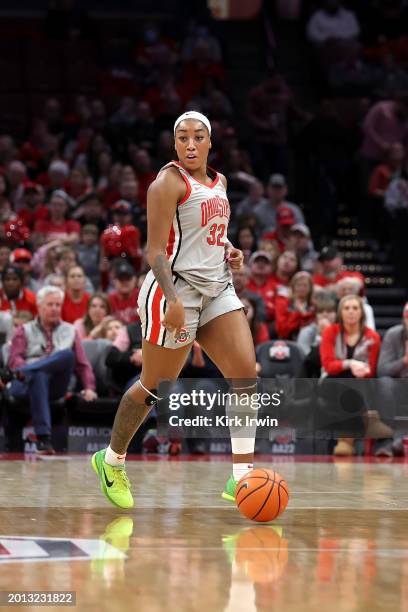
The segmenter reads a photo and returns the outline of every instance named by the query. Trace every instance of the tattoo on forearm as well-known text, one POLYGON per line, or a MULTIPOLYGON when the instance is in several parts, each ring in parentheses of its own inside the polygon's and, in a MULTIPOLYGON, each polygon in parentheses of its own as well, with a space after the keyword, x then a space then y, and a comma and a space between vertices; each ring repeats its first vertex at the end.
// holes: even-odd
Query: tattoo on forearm
POLYGON ((113 426, 111 440, 111 447, 116 453, 121 454, 126 453, 130 442, 144 420, 151 408, 143 404, 137 403, 127 391, 122 398, 116 414, 113 426))
POLYGON ((152 270, 157 281, 162 290, 167 301, 174 301, 177 299, 177 295, 173 280, 172 275, 171 267, 167 258, 162 254, 157 255, 152 266, 152 270))

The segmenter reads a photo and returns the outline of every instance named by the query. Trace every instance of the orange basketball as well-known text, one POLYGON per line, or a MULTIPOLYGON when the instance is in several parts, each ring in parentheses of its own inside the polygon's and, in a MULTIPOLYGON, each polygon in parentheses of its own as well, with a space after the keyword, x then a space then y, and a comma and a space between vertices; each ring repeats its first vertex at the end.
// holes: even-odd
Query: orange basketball
POLYGON ((281 475, 274 471, 264 468, 259 468, 251 471, 238 481, 236 489, 236 504, 241 514, 250 519, 259 522, 268 522, 274 520, 284 512, 289 500, 289 494, 288 485, 281 475))

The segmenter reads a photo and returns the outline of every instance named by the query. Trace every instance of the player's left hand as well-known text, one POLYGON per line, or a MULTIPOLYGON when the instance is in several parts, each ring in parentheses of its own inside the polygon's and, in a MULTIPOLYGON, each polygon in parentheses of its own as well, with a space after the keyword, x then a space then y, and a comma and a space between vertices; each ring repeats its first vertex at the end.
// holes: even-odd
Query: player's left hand
POLYGON ((225 249, 225 258, 229 265, 232 270, 238 270, 242 267, 244 259, 243 252, 239 249, 236 248, 231 245, 227 245, 225 249))

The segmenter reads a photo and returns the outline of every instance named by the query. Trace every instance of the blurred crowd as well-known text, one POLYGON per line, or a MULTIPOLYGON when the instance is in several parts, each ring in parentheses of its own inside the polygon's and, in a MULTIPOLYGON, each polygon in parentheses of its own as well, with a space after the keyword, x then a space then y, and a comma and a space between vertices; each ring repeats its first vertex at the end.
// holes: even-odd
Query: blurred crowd
MULTIPOLYGON (((366 296, 364 275, 348 270, 336 248, 319 240, 336 224, 336 206, 346 188, 360 199, 359 210, 370 210, 374 234, 382 239, 392 238, 396 258, 401 257, 407 228, 408 184, 406 149, 408 130, 408 96, 404 79, 407 59, 406 10, 398 0, 380 0, 362 27, 359 15, 335 0, 324 0, 308 17, 306 31, 316 65, 327 87, 337 94, 347 95, 347 87, 360 94, 358 109, 354 104, 352 121, 326 96, 314 115, 304 110, 282 75, 275 70, 248 92, 246 114, 250 134, 241 138, 226 84, 222 45, 207 25, 192 24, 183 42, 163 34, 157 24, 147 23, 131 55, 101 80, 101 96, 76 95, 68 106, 58 97, 46 97, 41 112, 33 117, 26 140, 11 134, 0 134, 0 326, 3 366, 26 369, 27 382, 13 381, 10 396, 30 398, 34 420, 45 451, 51 447, 49 407, 35 401, 64 371, 72 374, 79 364, 77 385, 86 401, 97 401, 98 382, 80 343, 87 341, 111 343, 106 355, 111 397, 118 397, 140 373, 142 361, 137 296, 147 270, 144 252, 146 237, 146 194, 159 169, 174 157, 173 120, 186 109, 200 110, 212 121, 212 145, 209 164, 227 175, 231 207, 230 240, 245 253, 244 269, 232 275, 236 291, 244 303, 255 346, 276 339, 298 342, 308 376, 370 378, 379 373, 395 377, 408 376, 407 321, 404 310, 403 323, 382 341, 376 332, 374 314, 366 296), (294 125, 297 151, 306 151, 327 188, 315 193, 315 211, 293 200, 299 191, 289 163, 294 125), (65 354, 59 363, 50 358, 60 351, 65 354), (392 370, 389 365, 389 351, 393 351, 392 370)), ((182 376, 220 377, 220 373, 195 343, 182 376)), ((65 376, 57 394, 62 395, 70 388, 70 376, 65 376)))

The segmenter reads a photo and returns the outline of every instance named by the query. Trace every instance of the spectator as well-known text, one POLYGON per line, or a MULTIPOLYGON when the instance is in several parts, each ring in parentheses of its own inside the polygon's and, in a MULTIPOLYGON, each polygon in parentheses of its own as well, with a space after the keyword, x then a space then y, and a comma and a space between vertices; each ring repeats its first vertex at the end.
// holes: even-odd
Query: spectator
POLYGON ((325 297, 317 301, 316 308, 316 321, 311 323, 300 329, 297 339, 297 343, 306 358, 304 362, 306 377, 315 378, 320 378, 321 374, 320 346, 322 334, 327 327, 335 322, 336 316, 336 304, 334 300, 328 297, 325 297))
POLYGON ((269 340, 269 333, 267 325, 260 320, 257 313, 257 300, 252 301, 249 297, 242 297, 241 300, 245 308, 245 311, 248 322, 252 336, 253 341, 255 346, 269 340))
POLYGON ((313 283, 319 287, 322 287, 328 291, 336 292, 336 283, 343 278, 347 276, 348 277, 358 278, 361 284, 362 292, 364 292, 365 284, 365 277, 360 273, 343 269, 343 260, 336 248, 331 246, 325 246, 321 251, 318 257, 318 265, 316 273, 313 276, 313 283))
MULTIPOLYGON (((287 172, 287 152, 289 118, 307 119, 307 114, 297 106, 292 91, 282 76, 274 71, 262 82, 251 89, 248 96, 248 107, 247 116, 252 132, 252 159, 255 172, 264 179, 274 168, 277 172, 287 172)), ((300 218, 299 223, 304 221, 300 218)))
POLYGON ((100 282, 100 269, 99 271, 100 254, 98 229, 96 225, 90 224, 85 224, 81 230, 81 238, 80 243, 75 246, 79 261, 87 276, 91 281, 94 288, 98 289, 100 282))
POLYGON ((76 320, 74 326, 81 340, 86 339, 93 339, 104 338, 106 334, 106 324, 112 320, 110 316, 110 305, 107 296, 102 293, 96 293, 90 297, 86 307, 86 313, 84 317, 76 320))
POLYGON ((252 253, 256 250, 257 243, 257 239, 256 234, 254 230, 251 226, 240 226, 237 231, 236 236, 233 242, 236 247, 237 248, 241 249, 244 255, 244 263, 247 264, 250 258, 252 253))
POLYGON ((141 372, 142 362, 142 331, 140 322, 135 322, 122 327, 113 343, 113 345, 108 354, 106 360, 106 364, 111 370, 113 380, 120 392, 129 386, 128 382, 132 380, 141 372))
POLYGON ((295 340, 301 328, 311 323, 315 318, 315 308, 312 302, 313 292, 313 284, 311 275, 307 272, 301 271, 295 274, 290 283, 290 291, 289 296, 276 295, 275 303, 275 327, 279 338, 295 340))
POLYGON ((24 186, 23 201, 23 205, 18 211, 18 218, 22 220, 23 224, 27 226, 32 231, 37 220, 47 219, 49 215, 49 209, 43 204, 45 198, 43 186, 33 182, 27 182, 24 186))
POLYGON ((250 267, 250 276, 246 289, 259 295, 263 300, 265 307, 266 322, 269 323, 275 320, 275 308, 276 284, 272 277, 272 257, 267 251, 256 251, 251 257, 249 261, 250 267))
MULTIPOLYGON (((263 298, 256 292, 250 291, 247 287, 250 277, 250 270, 248 266, 244 264, 239 270, 232 270, 232 277, 235 290, 237 295, 241 300, 247 298, 256 304, 256 310, 258 319, 263 323, 265 320, 265 304, 263 298)), ((140 283, 140 276, 139 279, 139 287, 140 283)))
POLYGON ((5 243, 1 242, 0 243, 0 274, 8 264, 9 262, 11 251, 10 247, 5 243))
POLYGON ((138 321, 139 317, 137 311, 137 301, 139 290, 137 287, 137 279, 132 267, 128 262, 119 260, 114 266, 114 286, 115 290, 109 294, 108 298, 110 303, 112 315, 126 324, 138 321))
MULTIPOLYGON (((338 281, 336 285, 336 293, 338 300, 348 295, 354 295, 356 296, 361 295, 363 287, 360 278, 345 276, 338 281)), ((374 314, 373 308, 368 303, 366 297, 363 297, 363 303, 365 316, 366 326, 374 331, 376 330, 374 314)))
POLYGON ((14 160, 7 166, 6 175, 9 187, 8 192, 8 197, 14 210, 17 211, 23 206, 24 187, 24 183, 26 176, 26 166, 20 161, 14 160))
POLYGON ((283 205, 287 208, 293 211, 295 223, 305 223, 303 214, 297 205, 290 202, 285 199, 288 193, 287 183, 285 177, 280 174, 274 174, 270 177, 267 192, 268 199, 257 204, 253 210, 257 218, 259 227, 271 231, 276 230, 277 224, 277 209, 283 205))
POLYGON ((55 160, 50 163, 48 170, 48 184, 45 186, 48 188, 48 192, 51 193, 56 190, 60 191, 64 190, 66 181, 69 175, 69 167, 67 163, 62 160, 55 160))
POLYGON ((86 278, 83 269, 79 266, 73 266, 68 271, 66 278, 66 286, 64 300, 62 306, 61 316, 64 321, 71 323, 85 316, 90 296, 85 290, 86 278))
POLYGON ((378 365, 378 377, 386 376, 396 378, 408 378, 408 302, 404 305, 403 314, 403 322, 388 329, 384 336, 381 348, 378 365))
POLYGON ((322 8, 314 12, 310 18, 307 27, 307 36, 311 42, 317 45, 321 45, 327 42, 335 40, 344 40, 349 41, 357 38, 360 32, 359 24, 354 13, 344 8, 338 0, 323 0, 322 8))
POLYGON ((15 398, 29 400, 32 420, 37 438, 37 452, 41 454, 54 454, 51 439, 51 415, 49 402, 64 397, 74 369, 83 386, 82 395, 86 402, 96 400, 94 373, 84 353, 79 337, 72 325, 61 320, 63 294, 58 288, 45 286, 37 294, 39 316, 35 320, 25 324, 16 330, 12 339, 8 364, 10 368, 17 369, 25 375, 25 381, 12 381, 9 394, 15 398))
POLYGON ((286 250, 278 256, 276 264, 276 270, 272 277, 272 281, 275 282, 277 295, 288 296, 289 294, 289 285, 295 273, 299 271, 299 261, 294 251, 290 250, 286 250))
POLYGON ((24 275, 24 286, 34 293, 40 288, 40 284, 32 275, 32 268, 31 264, 32 258, 32 253, 28 249, 22 248, 18 248, 13 251, 10 256, 10 261, 15 267, 19 268, 23 271, 24 275))
POLYGON ((77 208, 74 215, 77 220, 82 226, 90 224, 97 226, 99 233, 105 229, 106 225, 106 220, 100 196, 95 192, 91 191, 85 195, 79 200, 77 208))
POLYGON ((369 194, 374 197, 383 199, 386 191, 392 179, 397 178, 401 175, 403 168, 403 163, 405 155, 404 147, 399 143, 395 143, 391 145, 387 155, 387 159, 385 163, 378 164, 374 169, 371 175, 369 183, 369 194))
POLYGON ((52 193, 51 199, 49 204, 50 218, 46 220, 40 220, 35 223, 34 230, 34 241, 39 245, 58 239, 66 243, 76 244, 79 240, 80 234, 80 225, 77 221, 68 219, 69 196, 63 190, 57 190, 52 193))
MULTIPOLYGON (((323 333, 320 349, 323 377, 328 376, 332 378, 375 378, 381 339, 377 333, 366 327, 363 300, 357 296, 346 296, 341 299, 338 308, 338 322, 327 327, 323 333)), ((383 438, 391 438, 392 432, 379 420, 377 411, 369 411, 368 415, 376 424, 376 437, 383 438)), ((340 438, 334 451, 335 455, 352 455, 354 443, 353 438, 340 438)))
POLYGON ((264 196, 264 187, 261 181, 255 178, 249 185, 248 195, 237 204, 234 212, 237 217, 245 213, 249 213, 253 211, 255 207, 262 204, 264 205, 268 202, 264 196))
POLYGON ((106 322, 105 329, 105 335, 104 337, 112 342, 114 342, 118 336, 120 331, 124 325, 124 323, 118 319, 111 317, 110 316, 110 320, 106 322))
POLYGON ((304 224, 298 223, 291 226, 288 244, 288 248, 294 251, 300 261, 300 268, 312 274, 313 272, 318 255, 314 249, 309 228, 304 224))
POLYGON ((87 171, 82 167, 78 167, 72 169, 69 177, 66 183, 66 191, 73 201, 74 206, 77 201, 85 195, 90 186, 89 183, 89 179, 87 171))
POLYGON ((281 253, 290 247, 291 229, 295 222, 295 216, 292 209, 285 205, 278 206, 276 213, 276 230, 272 231, 268 231, 262 234, 262 239, 272 240, 276 242, 281 253))
POLYGON ((37 311, 36 298, 34 293, 28 289, 24 287, 24 274, 23 270, 14 265, 8 264, 3 270, 1 274, 2 284, 0 291, 0 310, 13 312, 20 311, 29 311, 33 316, 37 316, 37 311))
POLYGON ((372 170, 373 164, 383 162, 393 144, 400 143, 406 147, 408 144, 408 95, 401 95, 395 99, 380 101, 373 105, 367 114, 362 125, 363 139, 361 150, 363 158, 368 160, 372 170))

